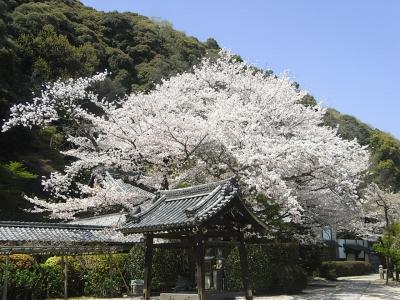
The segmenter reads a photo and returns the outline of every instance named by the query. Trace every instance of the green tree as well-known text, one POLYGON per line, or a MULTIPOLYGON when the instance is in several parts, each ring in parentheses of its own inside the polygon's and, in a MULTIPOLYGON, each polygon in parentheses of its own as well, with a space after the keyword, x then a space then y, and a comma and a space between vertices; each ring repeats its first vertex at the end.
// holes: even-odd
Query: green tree
POLYGON ((372 179, 380 185, 394 192, 398 192, 400 189, 400 142, 391 136, 378 130, 374 130, 371 134, 370 139, 370 146, 373 154, 372 157, 372 165, 371 169, 372 175, 372 179))
POLYGON ((17 42, 19 46, 20 54, 25 65, 26 73, 31 74, 32 84, 39 87, 43 82, 54 80, 58 78, 63 78, 81 76, 94 73, 100 63, 97 57, 96 51, 91 45, 87 44, 77 47, 71 44, 66 36, 62 35, 56 33, 54 27, 50 25, 45 25, 38 35, 27 34, 23 34, 18 38, 17 42))
POLYGON ((386 228, 383 234, 379 239, 377 243, 374 244, 374 250, 385 257, 386 265, 387 269, 386 284, 388 284, 388 280, 392 275, 393 269, 393 265, 400 267, 400 223, 392 224, 386 228))

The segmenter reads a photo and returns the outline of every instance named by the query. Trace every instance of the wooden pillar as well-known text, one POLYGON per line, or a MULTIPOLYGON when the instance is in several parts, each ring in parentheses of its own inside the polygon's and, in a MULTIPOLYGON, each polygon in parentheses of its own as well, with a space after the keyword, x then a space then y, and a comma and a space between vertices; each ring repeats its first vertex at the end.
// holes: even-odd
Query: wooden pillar
POLYGON ((205 270, 204 261, 205 249, 204 238, 202 234, 198 233, 196 237, 196 272, 197 284, 198 294, 199 300, 204 300, 206 299, 205 288, 205 270))
POLYGON ((62 255, 61 260, 63 268, 64 278, 64 300, 67 300, 68 296, 68 281, 67 264, 64 255, 62 255))
POLYGON ((145 236, 145 256, 144 277, 144 281, 143 296, 144 300, 149 300, 150 298, 151 286, 152 268, 153 248, 153 237, 151 236, 145 236))
POLYGON ((8 282, 8 278, 9 270, 8 272, 9 262, 9 254, 7 254, 6 257, 5 266, 5 270, 3 286, 2 298, 3 300, 7 300, 7 296, 8 282))
POLYGON ((239 251, 241 268, 242 278, 245 295, 246 300, 252 300, 253 298, 252 291, 249 284, 249 278, 248 259, 247 254, 246 247, 243 234, 241 233, 239 237, 240 242, 239 247, 239 251))
MULTIPOLYGON (((108 254, 108 260, 109 274, 110 282, 112 282, 113 275, 112 270, 112 257, 111 250, 108 254)), ((110 297, 112 296, 112 292, 110 289, 110 297)))
POLYGON ((195 252, 195 247, 196 243, 194 239, 190 240, 191 244, 187 249, 188 263, 189 272, 190 276, 190 280, 193 282, 195 282, 196 267, 195 269, 196 262, 195 257, 196 257, 195 252))

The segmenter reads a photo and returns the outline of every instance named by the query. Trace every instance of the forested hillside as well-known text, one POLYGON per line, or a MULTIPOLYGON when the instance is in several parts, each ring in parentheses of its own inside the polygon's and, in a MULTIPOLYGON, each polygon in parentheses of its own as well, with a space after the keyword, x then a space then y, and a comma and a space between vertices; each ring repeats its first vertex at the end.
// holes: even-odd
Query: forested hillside
MULTIPOLYGON (((211 38, 203 42, 173 29, 169 23, 153 20, 133 13, 101 12, 89 8, 74 0, 31 1, 27 0, 0 0, 0 118, 5 119, 10 106, 16 103, 29 101, 40 89, 43 83, 61 78, 88 76, 106 69, 112 74, 99 88, 101 94, 111 101, 117 97, 135 91, 148 91, 162 78, 188 70, 206 55, 215 56, 219 48, 218 43, 211 38)), ((53 127, 39 130, 29 131, 19 128, 0 134, 0 219, 32 219, 41 217, 24 213, 20 208, 27 208, 27 202, 23 200, 22 193, 41 194, 40 177, 54 170, 61 170, 66 160, 58 151, 67 147, 65 140, 53 127)), ((370 178, 397 192, 400 188, 400 143, 389 135, 372 128, 350 116, 342 115, 334 110, 329 110, 325 119, 326 124, 334 127, 339 125, 339 133, 344 137, 350 139, 357 138, 362 145, 368 145, 373 153, 373 161, 370 178)), ((305 104, 312 105, 315 101, 311 95, 305 99, 305 104)))
MULTIPOLYGON (((212 38, 203 43, 176 30, 167 22, 154 21, 134 13, 103 13, 87 7, 74 0, 33 1, 25 0, 1 0, 0 8, 0 118, 5 119, 10 106, 16 103, 29 101, 40 89, 43 83, 61 78, 88 76, 106 69, 111 73, 111 77, 100 87, 101 94, 110 99, 135 91, 145 91, 151 89, 161 78, 188 70, 204 56, 215 54, 219 46, 212 38)), ((35 216, 23 213, 19 208, 26 208, 27 202, 23 200, 21 193, 41 193, 40 177, 63 167, 65 159, 56 151, 64 147, 63 137, 56 132, 53 127, 43 130, 30 131, 19 129, 0 134, 0 219, 36 218, 35 216)))

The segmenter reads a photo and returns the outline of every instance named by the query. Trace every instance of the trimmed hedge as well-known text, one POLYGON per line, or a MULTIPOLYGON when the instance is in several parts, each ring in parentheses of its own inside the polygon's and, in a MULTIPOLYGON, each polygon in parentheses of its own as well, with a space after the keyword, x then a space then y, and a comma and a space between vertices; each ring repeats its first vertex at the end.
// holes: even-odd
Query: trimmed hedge
MULTIPOLYGON (((298 245, 293 243, 274 243, 266 245, 247 245, 249 265, 250 279, 252 286, 256 293, 273 292, 281 292, 290 294, 298 292, 305 288, 307 284, 307 275, 303 268, 298 265, 299 261, 299 252, 298 245)), ((233 249, 229 254, 225 262, 226 282, 227 289, 236 290, 242 289, 242 284, 240 263, 239 254, 237 249, 233 249)))
MULTIPOLYGON (((118 297, 128 292, 130 280, 143 278, 144 262, 144 246, 134 246, 129 254, 99 255, 93 255, 66 257, 68 272, 68 295, 73 296, 118 297)), ((294 293, 300 291, 306 286, 307 280, 306 272, 298 265, 298 245, 274 243, 266 245, 247 245, 251 285, 256 292, 275 292, 294 293)), ((45 259, 41 257, 34 258, 28 255, 11 255, 8 268, 9 280, 8 299, 38 299, 62 297, 63 293, 63 270, 60 257, 52 257, 45 259)), ((153 271, 152 286, 154 291, 169 291, 175 286, 179 274, 184 278, 190 278, 194 269, 190 270, 187 251, 171 249, 155 249, 153 261, 153 271)), ((226 287, 232 290, 238 290, 242 288, 242 281, 239 254, 237 248, 224 250, 226 255, 225 268, 226 287)), ((4 257, 0 257, 0 286, 4 279, 5 268, 4 257)))
POLYGON ((320 275, 325 278, 330 280, 334 280, 338 277, 353 276, 365 275, 373 273, 373 269, 372 265, 367 262, 361 261, 327 261, 322 263, 320 270, 320 275))

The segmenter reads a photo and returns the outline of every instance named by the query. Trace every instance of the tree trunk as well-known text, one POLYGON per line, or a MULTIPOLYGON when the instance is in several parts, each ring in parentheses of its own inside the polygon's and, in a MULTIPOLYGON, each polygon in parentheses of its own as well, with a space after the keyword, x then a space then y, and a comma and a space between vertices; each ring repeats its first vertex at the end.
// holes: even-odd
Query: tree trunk
POLYGON ((386 256, 385 258, 386 260, 386 280, 385 284, 388 285, 389 277, 389 257, 386 256))

